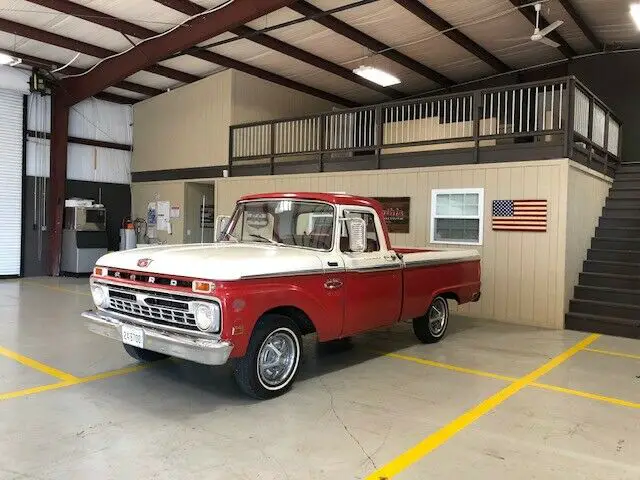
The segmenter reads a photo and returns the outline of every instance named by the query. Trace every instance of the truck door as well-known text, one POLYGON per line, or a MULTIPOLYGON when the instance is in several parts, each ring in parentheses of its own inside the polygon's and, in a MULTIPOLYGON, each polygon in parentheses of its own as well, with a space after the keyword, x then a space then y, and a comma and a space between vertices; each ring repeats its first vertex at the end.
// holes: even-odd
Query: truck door
POLYGON ((400 259, 386 248, 381 222, 373 209, 365 207, 343 207, 342 216, 347 217, 357 216, 363 219, 367 226, 367 247, 364 253, 354 253, 349 251, 348 231, 342 222, 340 237, 340 250, 344 258, 345 272, 345 310, 343 334, 345 336, 395 323, 400 317, 402 301, 402 265, 400 259))

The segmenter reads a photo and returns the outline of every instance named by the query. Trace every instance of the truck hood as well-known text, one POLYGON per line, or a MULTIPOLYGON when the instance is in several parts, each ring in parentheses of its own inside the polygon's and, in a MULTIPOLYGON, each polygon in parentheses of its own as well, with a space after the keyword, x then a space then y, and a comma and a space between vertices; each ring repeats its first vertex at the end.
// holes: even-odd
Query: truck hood
POLYGON ((107 254, 98 260, 97 265, 111 268, 134 271, 143 271, 152 274, 170 275, 222 281, 236 280, 247 277, 264 276, 273 276, 323 270, 323 264, 316 252, 299 248, 265 244, 214 243, 216 244, 193 244, 139 248, 107 254), (144 268, 138 266, 138 260, 148 259, 148 266, 144 268))

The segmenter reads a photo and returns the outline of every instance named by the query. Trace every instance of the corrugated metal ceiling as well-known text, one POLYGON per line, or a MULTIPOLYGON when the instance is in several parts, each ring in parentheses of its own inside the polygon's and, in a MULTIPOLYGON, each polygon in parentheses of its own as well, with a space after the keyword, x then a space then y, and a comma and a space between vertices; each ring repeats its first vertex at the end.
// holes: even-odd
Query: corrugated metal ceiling
MULTIPOLYGON (((494 74, 496 70, 392 0, 379 0, 372 3, 336 13, 335 17, 416 61, 458 83, 494 74)), ((461 32, 512 68, 521 68, 565 59, 559 50, 528 40, 534 28, 510 0, 418 0, 461 32)), ((403 81, 396 89, 409 95, 439 87, 437 83, 331 30, 315 21, 307 21, 268 32, 275 38, 350 70, 361 64, 377 66, 399 77, 403 81)), ((211 51, 359 103, 369 103, 388 99, 380 93, 248 40, 242 39, 215 47, 211 51)), ((90 18, 77 18, 22 0, 5 0, 0 10, 1 18, 114 51, 123 51, 132 45, 120 32, 93 23, 90 18)), ((571 0, 572 4, 603 44, 627 47, 640 46, 640 34, 635 28, 628 13, 628 1, 571 0)), ((189 17, 153 0, 75 0, 82 5, 158 32, 164 31, 189 17)), ((67 63, 77 52, 5 32, 0 32, 0 48, 49 60, 56 64, 67 63)), ((557 31, 578 54, 593 52, 594 46, 558 0, 543 1, 542 15, 550 22, 559 19, 565 22, 557 31)), ((159 63, 164 66, 203 77, 225 68, 191 56, 180 56, 159 63)), ((250 28, 262 29, 303 17, 287 7, 249 23, 250 28)), ((138 72, 126 80, 159 89, 174 88, 180 84, 177 80, 146 72, 138 72)), ((356 0, 311 0, 311 5, 326 10, 351 4, 356 0)), ((74 67, 87 68, 98 60, 93 56, 82 54, 73 63, 74 67)), ((220 4, 222 0, 198 0, 193 2, 206 9, 220 4)), ((110 92, 136 99, 142 95, 125 90, 110 88, 110 92)), ((211 40, 216 41, 235 37, 228 33, 211 40)))

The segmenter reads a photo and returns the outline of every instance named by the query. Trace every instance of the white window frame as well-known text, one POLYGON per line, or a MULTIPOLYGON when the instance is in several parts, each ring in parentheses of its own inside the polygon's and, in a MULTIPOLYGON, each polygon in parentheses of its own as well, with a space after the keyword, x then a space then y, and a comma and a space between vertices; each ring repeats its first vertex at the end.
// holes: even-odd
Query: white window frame
POLYGON ((437 244, 464 245, 482 245, 483 240, 484 218, 484 188, 457 188, 455 189, 432 189, 431 201, 430 224, 430 243, 437 244), (477 242, 445 241, 435 239, 435 222, 436 218, 467 219, 479 219, 479 237, 477 242), (478 194, 478 216, 460 215, 436 215, 437 196, 445 194, 478 194))

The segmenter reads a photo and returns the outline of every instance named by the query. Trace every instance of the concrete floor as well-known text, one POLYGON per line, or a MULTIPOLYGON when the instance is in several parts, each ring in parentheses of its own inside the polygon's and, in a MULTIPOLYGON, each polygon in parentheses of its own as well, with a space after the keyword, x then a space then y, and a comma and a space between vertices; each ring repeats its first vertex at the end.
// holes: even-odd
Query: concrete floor
POLYGON ((90 306, 86 279, 37 279, 0 281, 0 479, 252 479, 461 479, 640 479, 640 342, 603 336, 561 358, 537 379, 518 380, 585 339, 594 340, 589 335, 570 331, 550 331, 454 318, 447 338, 438 345, 418 345, 408 324, 355 338, 352 349, 333 351, 318 349, 311 338, 305 342, 305 358, 299 378, 290 394, 263 403, 247 399, 237 391, 228 367, 208 368, 182 361, 162 362, 146 368, 119 369, 135 365, 118 344, 87 332, 78 313, 90 306))

